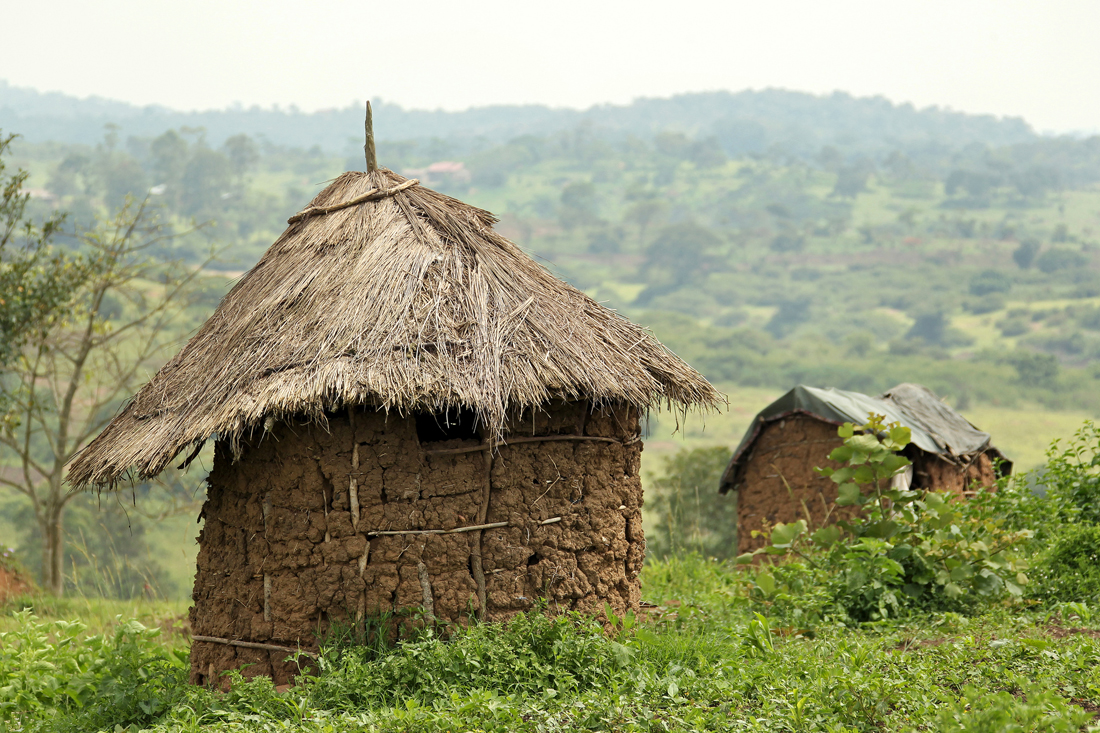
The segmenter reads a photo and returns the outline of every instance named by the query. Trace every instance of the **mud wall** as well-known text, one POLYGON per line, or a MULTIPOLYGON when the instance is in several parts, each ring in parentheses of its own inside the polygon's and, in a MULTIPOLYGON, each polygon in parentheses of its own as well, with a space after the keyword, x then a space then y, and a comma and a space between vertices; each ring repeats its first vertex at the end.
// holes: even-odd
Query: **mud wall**
MULTIPOLYGON (((225 444, 218 444, 210 474, 191 615, 192 634, 240 642, 313 649, 330 622, 417 608, 441 621, 465 622, 471 615, 494 621, 530 608, 545 597, 553 609, 601 613, 606 602, 618 613, 637 608, 644 543, 641 524, 640 443, 637 411, 627 406, 594 410, 582 401, 515 416, 506 437, 511 442, 490 453, 479 436, 421 443, 415 418, 362 409, 331 415, 327 424, 278 424, 246 446, 236 463, 225 444), (432 533, 482 525, 504 525, 471 531, 432 533)), ((267 675, 282 685, 300 671, 282 651, 195 640, 192 646, 192 683, 218 683, 223 671, 240 667, 246 676, 267 675)))
POLYGON ((816 474, 813 469, 817 466, 838 466, 826 458, 831 451, 842 444, 835 426, 800 414, 766 424, 751 450, 737 497, 738 515, 738 553, 751 552, 767 544, 767 535, 753 538, 752 530, 763 530, 779 523, 787 523, 806 518, 807 509, 815 525, 849 516, 853 510, 845 507, 836 507, 837 488, 835 483, 816 474))
POLYGON ((917 451, 909 458, 913 461, 914 475, 913 488, 953 493, 962 496, 970 495, 975 484, 988 488, 995 487, 997 478, 992 460, 988 454, 980 454, 968 465, 960 466, 947 461, 935 455, 927 454, 922 451, 917 451))

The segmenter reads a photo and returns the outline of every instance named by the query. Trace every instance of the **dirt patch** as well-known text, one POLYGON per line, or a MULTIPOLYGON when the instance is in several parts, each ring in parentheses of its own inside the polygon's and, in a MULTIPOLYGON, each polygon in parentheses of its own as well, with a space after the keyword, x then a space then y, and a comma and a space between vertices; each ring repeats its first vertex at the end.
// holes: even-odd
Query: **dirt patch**
POLYGON ((33 582, 18 571, 12 568, 0 564, 0 603, 5 603, 11 599, 16 598, 33 592, 34 588, 33 582))
POLYGON ((333 622, 354 623, 363 618, 417 609, 437 621, 465 623, 474 617, 495 621, 529 609, 544 598, 552 610, 578 610, 599 616, 607 603, 618 614, 638 609, 644 542, 641 525, 640 444, 637 410, 625 406, 593 410, 585 402, 572 402, 514 416, 507 436, 518 441, 488 456, 477 436, 421 443, 415 417, 361 410, 329 416, 327 430, 315 424, 280 424, 250 443, 235 463, 226 444, 218 444, 210 477, 190 622, 196 635, 284 647, 260 650, 201 640, 192 645, 192 681, 201 685, 219 681, 222 671, 247 665, 245 676, 267 675, 285 685, 304 668, 290 660, 286 647, 316 650, 316 640, 333 622), (447 534, 437 533, 482 525, 504 525, 447 534), (542 441, 524 439, 550 436, 566 439, 542 441))
POLYGON ((1045 628, 1044 630, 1047 634, 1056 639, 1063 639, 1077 635, 1082 635, 1100 639, 1100 630, 1081 627, 1064 627, 1053 625, 1045 628))

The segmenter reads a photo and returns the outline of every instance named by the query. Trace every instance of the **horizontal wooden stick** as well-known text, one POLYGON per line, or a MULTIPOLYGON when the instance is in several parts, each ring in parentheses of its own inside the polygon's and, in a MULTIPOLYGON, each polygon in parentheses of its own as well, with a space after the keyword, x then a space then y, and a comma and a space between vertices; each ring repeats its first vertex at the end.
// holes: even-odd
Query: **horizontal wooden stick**
MULTIPOLYGON (((512 445, 524 443, 560 441, 590 441, 616 443, 622 442, 612 438, 593 436, 561 435, 548 436, 518 437, 496 443, 495 447, 506 447, 512 445)), ((492 444, 484 443, 476 446, 446 449, 425 450, 426 455, 440 455, 457 454, 489 450, 494 447, 492 444)))
MULTIPOLYGON (((468 532, 472 531, 506 527, 509 526, 509 522, 505 521, 463 527, 449 530, 440 530, 436 529, 422 530, 397 530, 373 531, 365 532, 369 536, 386 536, 420 534, 425 534, 442 535, 468 532)), ((562 517, 556 517, 538 522, 542 526, 553 524, 562 521, 562 517)))
POLYGON ((332 205, 320 207, 310 207, 294 215, 288 219, 288 224, 292 224, 312 216, 326 214, 362 203, 381 199, 390 196, 419 184, 419 179, 410 179, 396 186, 385 189, 374 188, 359 196, 344 202, 332 205))
POLYGON ((297 648, 279 645, 268 644, 193 634, 191 637, 192 641, 215 643, 253 649, 273 651, 282 651, 295 654, 299 654, 313 658, 318 658, 318 654, 297 648))

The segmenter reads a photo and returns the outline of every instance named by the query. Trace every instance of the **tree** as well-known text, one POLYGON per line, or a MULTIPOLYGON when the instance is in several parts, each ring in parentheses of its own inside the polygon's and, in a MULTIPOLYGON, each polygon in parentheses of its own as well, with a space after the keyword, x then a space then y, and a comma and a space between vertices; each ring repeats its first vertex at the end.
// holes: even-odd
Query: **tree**
POLYGON ((972 295, 983 296, 995 293, 1001 293, 1008 292, 1012 286, 1012 279, 1006 275, 995 270, 987 269, 970 278, 969 291, 972 295))
POLYGON ((907 339, 919 338, 929 344, 937 345, 943 343, 946 332, 949 324, 943 312, 939 310, 929 311, 915 315, 914 323, 906 335, 907 339))
POLYGON ((872 167, 867 162, 860 162, 856 164, 841 167, 837 172, 837 179, 831 195, 847 198, 853 198, 867 190, 867 182, 872 172, 872 167))
POLYGON ((1022 350, 1018 350, 1005 358, 1017 371, 1020 383, 1028 387, 1052 387, 1060 372, 1060 363, 1055 355, 1022 350))
POLYGON ((1026 269, 1030 268, 1039 252, 1041 245, 1039 241, 1034 239, 1029 238, 1021 241, 1017 248, 1013 251, 1012 258, 1020 269, 1026 269))
POLYGON ((259 161, 259 151, 254 141, 248 136, 244 134, 238 134, 227 139, 223 145, 223 150, 229 161, 233 174, 240 186, 245 178, 255 167, 259 161))
POLYGON ((647 250, 647 261, 645 267, 650 282, 658 286, 667 285, 671 290, 703 277, 705 273, 718 267, 722 262, 719 252, 723 242, 713 231, 698 223, 690 220, 664 226, 647 250))
POLYGON ((560 198, 559 220, 563 228, 570 230, 578 226, 590 225, 599 222, 596 188, 589 182, 585 181, 571 182, 563 188, 560 198))
POLYGON ((1052 247, 1043 252, 1035 260, 1035 265, 1043 272, 1047 274, 1065 270, 1083 268, 1089 264, 1089 257, 1082 252, 1062 247, 1052 247))
POLYGON ((163 347, 177 340, 180 315, 194 292, 200 269, 188 268, 178 261, 163 263, 148 256, 174 238, 146 203, 129 200, 110 221, 101 221, 95 229, 76 234, 83 249, 84 277, 67 302, 64 315, 51 319, 30 334, 3 373, 0 383, 10 407, 0 435, 0 460, 18 465, 18 470, 0 476, 0 484, 28 499, 42 540, 42 586, 56 594, 64 592, 64 513, 77 494, 65 490, 64 468, 81 446, 97 434, 160 359, 163 347))
POLYGON ((231 166, 229 160, 221 153, 199 145, 194 151, 183 172, 181 180, 181 212, 187 215, 201 218, 208 217, 224 208, 224 196, 229 193, 231 185, 231 166))
POLYGON ((683 449, 673 456, 663 459, 664 476, 650 476, 647 502, 656 518, 654 532, 647 532, 648 551, 655 558, 695 551, 707 557, 728 558, 735 556, 737 549, 737 517, 735 496, 718 494, 717 487, 732 455, 726 446, 689 450, 683 449))
POLYGON ((25 212, 29 195, 22 190, 29 174, 20 168, 8 176, 3 157, 17 136, 0 134, 0 369, 10 362, 31 335, 47 328, 60 312, 86 273, 80 258, 59 253, 50 247, 50 241, 62 225, 65 216, 56 213, 40 223, 35 223, 25 212))

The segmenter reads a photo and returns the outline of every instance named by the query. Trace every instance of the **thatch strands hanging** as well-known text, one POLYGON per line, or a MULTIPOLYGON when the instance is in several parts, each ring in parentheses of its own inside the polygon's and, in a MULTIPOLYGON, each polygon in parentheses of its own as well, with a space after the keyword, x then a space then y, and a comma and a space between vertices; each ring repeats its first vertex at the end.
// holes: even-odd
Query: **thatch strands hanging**
POLYGON ((137 479, 157 475, 178 454, 216 434, 236 445, 243 435, 262 429, 266 421, 300 415, 323 422, 326 412, 361 403, 399 411, 471 408, 493 435, 500 437, 507 411, 541 404, 553 398, 623 401, 645 408, 715 405, 721 398, 708 382, 644 330, 557 279, 494 230, 492 214, 410 182, 384 168, 367 173, 347 172, 322 191, 234 288, 190 342, 142 390, 70 466, 69 480, 78 487, 113 485, 134 469, 137 479))

